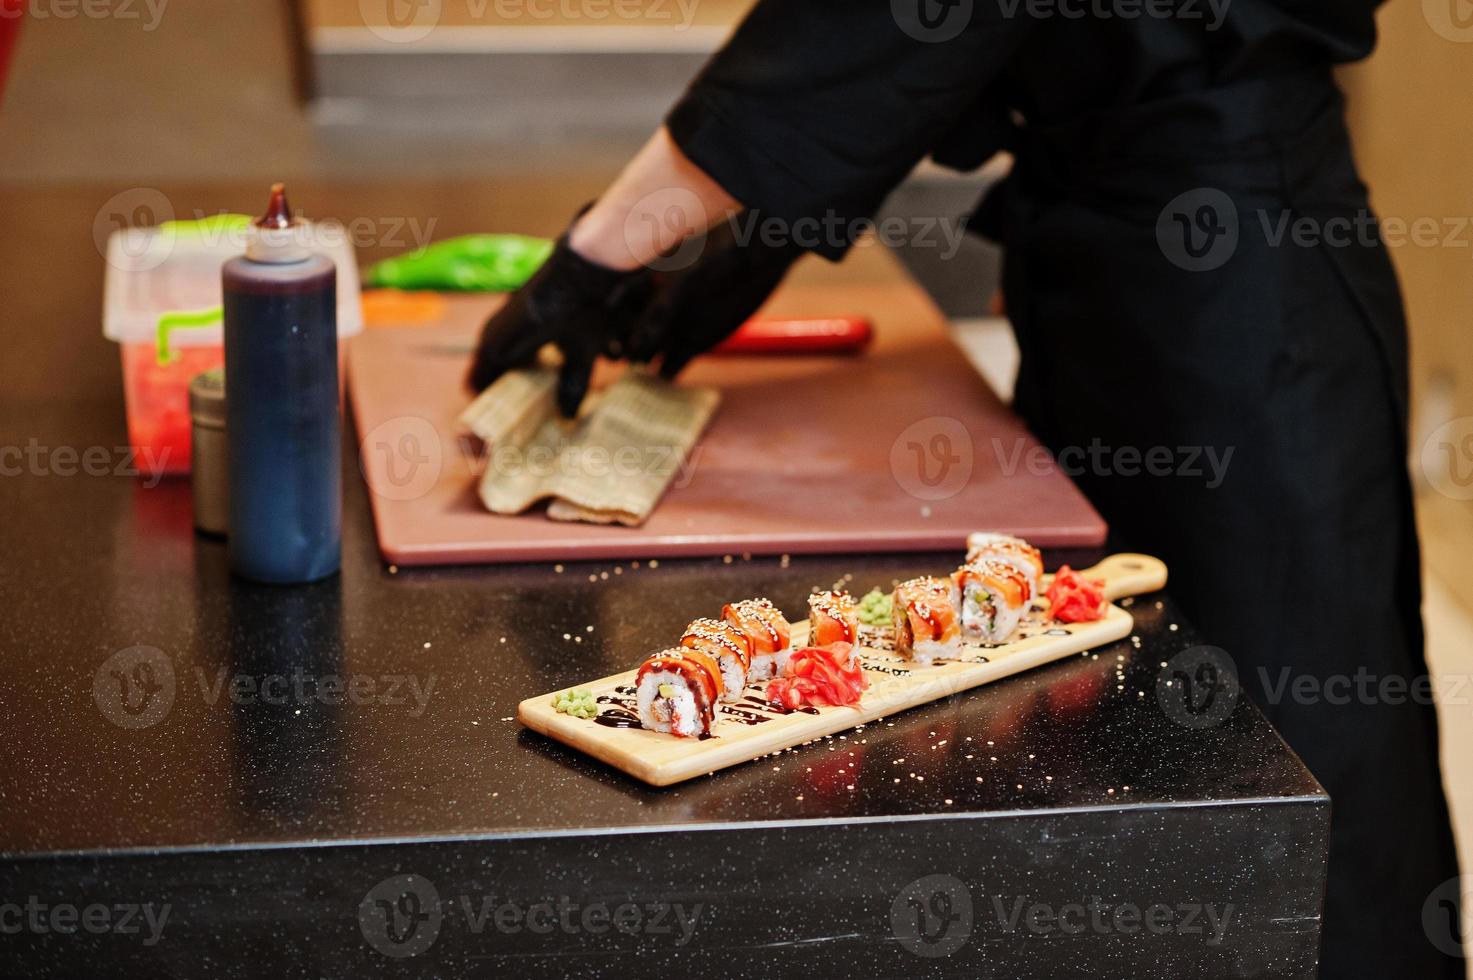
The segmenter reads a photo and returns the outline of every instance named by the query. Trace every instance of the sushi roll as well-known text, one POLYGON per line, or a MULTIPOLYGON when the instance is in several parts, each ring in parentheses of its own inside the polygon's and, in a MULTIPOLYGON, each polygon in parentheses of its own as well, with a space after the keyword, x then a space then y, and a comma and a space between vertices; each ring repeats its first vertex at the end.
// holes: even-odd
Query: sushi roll
POLYGON ((960 598, 961 626, 966 634, 989 643, 1004 643, 1011 637, 1028 606, 1032 593, 1027 577, 1012 563, 998 559, 984 559, 964 565, 953 573, 952 579, 960 598))
POLYGON ((848 656, 851 661, 857 659, 857 652, 860 640, 858 615, 856 605, 847 591, 820 591, 809 596, 809 632, 807 642, 808 646, 833 649, 840 643, 848 645, 848 656))
POLYGON ((929 664, 938 658, 955 656, 960 649, 961 633, 955 589, 950 579, 936 577, 921 577, 904 582, 897 586, 894 593, 893 616, 897 652, 921 664, 929 664))
POLYGON ((782 672, 792 652, 790 641, 790 626, 781 612, 766 598, 753 598, 725 605, 721 618, 746 636, 751 646, 752 656, 747 676, 749 681, 764 680, 782 672))
POLYGON ((747 682, 752 653, 750 642, 745 634, 727 622, 706 618, 694 620, 687 628, 680 641, 680 646, 703 652, 719 665, 723 682, 722 701, 735 701, 740 698, 747 682))
POLYGON ((1029 587, 1030 595, 1039 595, 1044 569, 1041 553, 1037 548, 1020 538, 995 532, 976 532, 968 536, 967 565, 986 559, 994 559, 1008 563, 1024 575, 1029 587))
POLYGON ((642 664, 636 673, 636 696, 638 716, 642 727, 649 730, 684 737, 712 735, 716 719, 717 704, 723 690, 721 670, 717 663, 703 652, 689 648, 674 648, 652 655, 642 664))

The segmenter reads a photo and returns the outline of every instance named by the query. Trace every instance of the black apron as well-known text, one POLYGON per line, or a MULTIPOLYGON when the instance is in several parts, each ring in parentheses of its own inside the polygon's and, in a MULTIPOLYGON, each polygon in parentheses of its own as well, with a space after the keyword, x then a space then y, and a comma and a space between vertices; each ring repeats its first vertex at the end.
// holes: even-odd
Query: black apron
MULTIPOLYGON (((1449 946, 1458 870, 1439 774, 1435 709, 1375 685, 1425 679, 1417 549, 1406 469, 1407 347, 1400 295, 1386 255, 1366 227, 1367 197, 1354 168, 1331 66, 1365 57, 1374 45, 1376 0, 1231 0, 1205 22, 1198 0, 1171 0, 1166 16, 1073 15, 1085 6, 925 1, 761 0, 667 116, 667 129, 686 155, 747 207, 788 222, 869 214, 923 154, 961 170, 977 166, 1005 146, 1015 152, 1014 174, 983 204, 976 224, 1005 245, 1005 296, 1023 355, 1015 405, 1037 434, 1065 458, 1088 462, 1075 478, 1110 523, 1115 545, 1158 554, 1172 567, 1172 589, 1203 634, 1234 657, 1242 683, 1332 795, 1333 830, 1320 971, 1324 977, 1463 977, 1461 961, 1441 953, 1429 930, 1449 946), (1334 240, 1295 245, 1292 225, 1305 217, 1334 240), (1372 680, 1372 698, 1354 697, 1358 673, 1372 680), (1294 679, 1308 677, 1314 697, 1295 696, 1294 679)), ((811 247, 834 259, 851 243, 843 236, 811 247)))
POLYGON ((1235 121, 1208 134, 1156 129, 1125 153, 1098 148, 1094 136, 1049 129, 1023 136, 1012 175, 983 204, 977 223, 1005 245, 1004 295, 1022 353, 1015 405, 1037 435, 1057 453, 1103 447, 1075 479, 1111 525, 1112 546, 1157 554, 1171 567, 1173 593, 1205 637, 1231 654, 1243 686, 1331 794, 1332 839, 1321 957, 1322 977, 1464 977, 1462 961, 1440 953, 1427 934, 1456 920, 1456 886, 1434 893, 1459 872, 1439 771, 1435 709, 1378 682, 1425 678, 1418 553, 1407 470, 1407 354, 1401 298, 1385 250, 1375 242, 1366 191, 1355 175, 1339 94, 1325 71, 1214 93, 1217 108, 1235 121), (1158 474, 1131 474, 1109 462, 1120 446, 1157 454, 1158 474), (1308 217, 1331 239, 1290 238, 1294 220, 1308 217), (1265 119, 1292 137, 1264 138, 1258 129, 1265 119), (1294 695, 1294 678, 1314 678, 1308 697, 1294 695), (1356 694, 1361 673, 1372 679, 1370 699, 1356 694))

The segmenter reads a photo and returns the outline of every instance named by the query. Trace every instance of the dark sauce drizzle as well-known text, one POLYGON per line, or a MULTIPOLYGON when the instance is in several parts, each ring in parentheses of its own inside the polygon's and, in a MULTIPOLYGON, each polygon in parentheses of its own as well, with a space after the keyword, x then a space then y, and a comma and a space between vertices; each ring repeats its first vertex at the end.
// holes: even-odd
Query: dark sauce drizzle
POLYGON ((610 728, 629 729, 642 727, 635 711, 636 705, 635 699, 636 689, 631 686, 623 685, 615 688, 612 695, 601 695, 596 698, 597 703, 617 706, 599 713, 593 718, 596 723, 610 728))
MULTIPOLYGON (((775 704, 749 695, 744 701, 764 711, 769 712, 774 715, 785 715, 793 713, 800 713, 816 715, 820 713, 817 708, 806 705, 791 709, 779 704, 775 704)), ((763 718, 764 722, 771 719, 763 718)))
MULTIPOLYGON (((636 712, 637 703, 635 699, 636 689, 630 686, 619 686, 614 689, 614 694, 599 695, 596 699, 597 703, 614 706, 597 714, 592 721, 602 726, 619 729, 638 729, 643 727, 636 712)), ((696 738, 703 741, 717 736, 708 733, 702 733, 696 738)), ((737 718, 747 724, 758 723, 737 718)), ((771 720, 766 718, 759 718, 758 721, 771 720)))

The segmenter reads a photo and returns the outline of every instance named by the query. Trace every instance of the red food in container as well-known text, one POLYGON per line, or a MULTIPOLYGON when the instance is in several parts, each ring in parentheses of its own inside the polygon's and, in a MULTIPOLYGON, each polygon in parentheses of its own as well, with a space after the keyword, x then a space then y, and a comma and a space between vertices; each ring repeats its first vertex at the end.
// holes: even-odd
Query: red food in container
MULTIPOLYGON (((138 471, 143 475, 184 474, 191 469, 191 434, 188 387, 195 375, 223 366, 221 266, 244 250, 248 216, 221 213, 188 220, 164 220, 155 225, 117 227, 108 237, 104 251, 106 263, 103 304, 103 334, 120 345, 129 440, 138 471)), ((303 224, 312 231, 308 241, 313 251, 327 255, 337 265, 337 334, 342 341, 362 331, 356 263, 351 238, 343 227, 328 221, 303 224)), ((109 205, 153 221, 170 218, 178 209, 160 193, 126 192, 109 205)))

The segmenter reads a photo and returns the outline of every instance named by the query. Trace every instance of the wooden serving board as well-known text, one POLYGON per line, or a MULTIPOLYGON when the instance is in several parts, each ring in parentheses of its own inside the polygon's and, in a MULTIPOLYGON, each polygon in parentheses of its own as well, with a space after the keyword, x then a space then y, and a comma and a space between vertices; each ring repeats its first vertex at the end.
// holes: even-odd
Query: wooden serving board
MULTIPOLYGON (((860 654, 869 685, 858 705, 820 708, 813 713, 781 713, 762 706, 762 684, 748 686, 740 701, 722 705, 712 739, 681 738, 636 728, 617 728, 558 712, 551 706, 556 691, 522 701, 517 712, 521 724, 577 748, 651 785, 665 786, 767 755, 1129 636, 1134 624, 1131 614, 1113 603, 1115 599, 1163 588, 1168 573, 1159 559, 1137 554, 1117 554, 1082 572, 1087 578, 1104 578, 1108 612, 1101 620, 1074 624, 1053 622, 1038 602, 1027 613, 1014 640, 996 647, 968 643, 961 658, 927 666, 915 664, 886 648, 882 629, 865 627, 860 654)), ((617 710, 618 702, 633 702, 634 669, 580 685, 601 699, 601 711, 617 710)), ((801 648, 808 630, 806 619, 793 621, 792 645, 801 648)))

